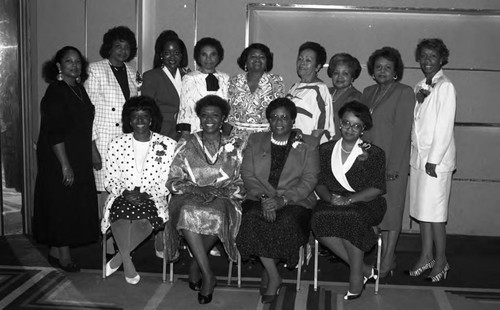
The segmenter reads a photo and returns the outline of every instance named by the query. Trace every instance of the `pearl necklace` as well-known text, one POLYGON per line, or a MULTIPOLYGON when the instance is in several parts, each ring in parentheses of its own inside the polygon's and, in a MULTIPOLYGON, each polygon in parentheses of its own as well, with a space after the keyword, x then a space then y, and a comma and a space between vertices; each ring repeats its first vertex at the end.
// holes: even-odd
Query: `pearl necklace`
POLYGON ((347 154, 350 154, 352 152, 352 148, 351 151, 346 151, 343 147, 341 142, 340 147, 341 145, 341 150, 347 154))
POLYGON ((286 140, 283 141, 275 140, 272 133, 271 138, 271 143, 279 146, 284 146, 286 145, 288 141, 286 140))

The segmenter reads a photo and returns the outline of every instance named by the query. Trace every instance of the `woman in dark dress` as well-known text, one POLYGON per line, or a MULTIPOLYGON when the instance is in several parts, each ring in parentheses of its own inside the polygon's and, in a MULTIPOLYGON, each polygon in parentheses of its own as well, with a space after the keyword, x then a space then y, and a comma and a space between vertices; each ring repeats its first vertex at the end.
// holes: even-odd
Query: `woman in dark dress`
POLYGON ((303 134, 298 130, 292 130, 293 123, 297 115, 296 105, 288 98, 279 98, 272 101, 266 109, 266 117, 270 125, 271 132, 263 132, 250 135, 244 154, 241 171, 242 177, 247 193, 246 199, 242 204, 243 216, 240 232, 237 237, 237 245, 241 255, 244 259, 250 256, 259 256, 264 268, 261 285, 262 303, 272 303, 279 292, 281 285, 281 279, 276 265, 279 261, 291 266, 297 265, 299 248, 307 243, 310 232, 310 222, 311 210, 317 201, 314 192, 319 171, 318 139, 303 134))
POLYGON ((50 247, 49 262, 53 265, 69 272, 77 272, 81 268, 71 258, 69 247, 94 242, 99 237, 96 190, 92 167, 92 126, 94 115, 94 108, 84 88, 81 84, 88 76, 86 72, 87 63, 78 49, 67 45, 57 52, 53 59, 44 64, 43 72, 44 78, 50 84, 41 102, 41 125, 37 148, 37 156, 38 172, 36 182, 34 200, 34 236, 38 242, 46 244, 50 247))
POLYGON ((321 145, 320 150, 321 171, 316 191, 320 199, 314 210, 311 222, 312 230, 319 241, 350 266, 350 279, 349 289, 343 298, 348 300, 360 297, 365 284, 370 279, 377 279, 378 271, 363 262, 364 253, 370 250, 376 242, 376 236, 372 227, 380 224, 386 209, 386 202, 382 195, 385 191, 385 158, 383 150, 360 139, 364 130, 369 130, 372 126, 372 120, 368 107, 356 101, 346 103, 339 111, 340 127, 342 138, 337 141, 331 141, 321 145))

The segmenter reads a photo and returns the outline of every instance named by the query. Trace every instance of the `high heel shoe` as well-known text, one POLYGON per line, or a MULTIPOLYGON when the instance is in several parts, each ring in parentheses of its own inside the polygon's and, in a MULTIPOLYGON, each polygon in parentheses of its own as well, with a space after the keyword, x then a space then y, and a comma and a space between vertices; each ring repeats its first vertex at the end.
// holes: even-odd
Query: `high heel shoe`
POLYGON ((202 282, 201 278, 199 281, 195 282, 189 281, 189 288, 194 291, 200 291, 202 283, 202 282))
POLYGON ((216 282, 212 289, 212 293, 211 293, 207 295, 202 295, 201 292, 198 292, 198 300, 199 304, 207 304, 211 302, 213 297, 213 292, 216 286, 217 286, 217 282, 216 282))
POLYGON ((138 283, 139 283, 140 279, 140 275, 138 273, 135 277, 131 278, 125 276, 125 278, 126 282, 130 284, 135 285, 138 283))
POLYGON ((353 300, 358 298, 361 297, 363 290, 359 293, 358 294, 354 294, 352 293, 348 290, 344 296, 344 300, 353 300))
POLYGON ((111 260, 106 264, 105 269, 105 273, 106 277, 108 277, 118 270, 121 265, 121 264, 119 265, 115 268, 113 268, 110 266, 111 260))
POLYGON ((379 274, 379 278, 382 278, 380 279, 387 277, 389 274, 392 278, 395 268, 396 270, 396 263, 394 260, 388 270, 384 271, 380 271, 379 274))
POLYGON ((437 274, 433 276, 428 276, 426 279, 426 281, 431 281, 432 283, 436 283, 441 281, 442 279, 446 279, 448 271, 451 269, 451 268, 448 262, 442 271, 437 274))
MULTIPOLYGON (((363 287, 365 286, 368 281, 372 279, 375 280, 379 277, 379 270, 372 266, 371 273, 368 277, 364 277, 363 282, 363 287)), ((349 291, 348 292, 349 294, 349 291)), ((347 294, 346 295, 347 297, 347 294)))
POLYGON ((275 294, 273 295, 268 295, 262 294, 261 300, 262 304, 269 304, 274 302, 275 300, 279 295, 282 285, 283 284, 280 284, 277 289, 275 294))
POLYGON ((435 260, 433 259, 415 270, 409 270, 405 273, 412 277, 416 277, 420 276, 423 272, 434 267, 435 263, 435 260))

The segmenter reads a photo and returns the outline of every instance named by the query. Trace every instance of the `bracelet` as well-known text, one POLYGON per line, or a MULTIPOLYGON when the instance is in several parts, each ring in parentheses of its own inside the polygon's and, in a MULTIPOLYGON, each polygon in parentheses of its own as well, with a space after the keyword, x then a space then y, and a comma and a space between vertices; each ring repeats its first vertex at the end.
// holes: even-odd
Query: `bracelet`
POLYGON ((349 206, 351 203, 352 205, 352 199, 353 198, 349 197, 347 202, 349 206))
POLYGON ((285 196, 281 196, 281 198, 282 198, 284 203, 283 206, 286 206, 288 203, 288 201, 285 196))

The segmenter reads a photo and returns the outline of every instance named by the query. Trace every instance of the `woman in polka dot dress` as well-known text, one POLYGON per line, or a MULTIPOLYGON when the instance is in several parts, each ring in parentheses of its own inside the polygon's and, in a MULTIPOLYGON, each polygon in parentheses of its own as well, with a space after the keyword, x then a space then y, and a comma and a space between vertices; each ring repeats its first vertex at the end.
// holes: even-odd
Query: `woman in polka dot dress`
POLYGON ((138 245, 150 235, 153 230, 158 228, 168 219, 167 204, 167 198, 169 194, 166 183, 176 144, 175 140, 159 134, 162 122, 160 111, 154 100, 148 97, 141 96, 128 99, 124 106, 122 116, 124 135, 114 139, 110 144, 107 154, 106 161, 105 187, 110 194, 106 202, 101 227, 103 234, 110 226, 119 251, 106 265, 106 273, 109 277, 123 263, 126 282, 136 285, 141 279, 134 266, 130 254, 138 245))

